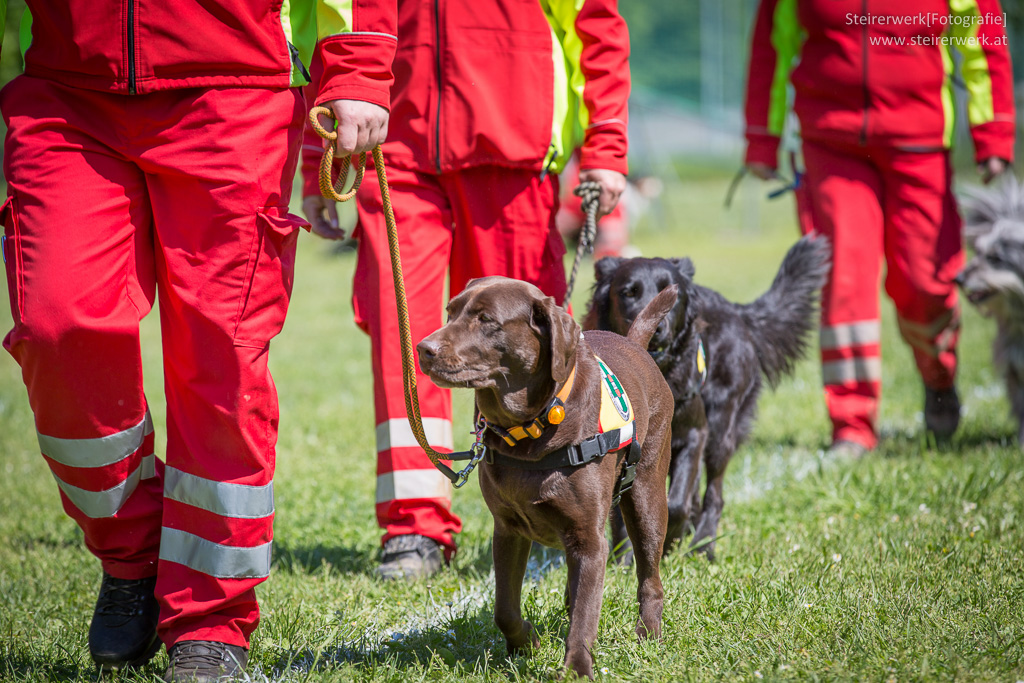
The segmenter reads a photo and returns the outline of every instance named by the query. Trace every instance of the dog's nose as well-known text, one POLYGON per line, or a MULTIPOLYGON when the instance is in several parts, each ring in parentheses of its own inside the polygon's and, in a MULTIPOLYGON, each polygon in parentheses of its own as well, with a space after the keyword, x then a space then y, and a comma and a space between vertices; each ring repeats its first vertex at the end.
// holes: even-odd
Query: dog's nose
POLYGON ((417 346, 417 351, 421 362, 433 360, 437 355, 440 349, 440 344, 436 341, 428 338, 421 341, 417 346))
POLYGON ((965 270, 961 270, 956 276, 953 281, 957 285, 961 287, 963 286, 966 280, 965 276, 966 272, 965 270))

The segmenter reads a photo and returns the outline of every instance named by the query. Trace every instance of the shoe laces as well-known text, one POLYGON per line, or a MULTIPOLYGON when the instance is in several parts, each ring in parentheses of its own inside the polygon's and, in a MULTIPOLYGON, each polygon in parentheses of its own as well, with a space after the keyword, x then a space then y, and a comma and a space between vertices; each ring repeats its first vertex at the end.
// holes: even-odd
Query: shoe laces
POLYGON ((128 618, 143 614, 147 603, 152 597, 152 585, 153 579, 141 579, 137 580, 121 579, 105 576, 102 582, 96 608, 96 613, 103 616, 123 617, 128 618))
POLYGON ((436 543, 432 539, 416 534, 402 534, 391 538, 384 545, 384 562, 394 558, 411 553, 415 553, 425 557, 432 549, 429 544, 436 543))
POLYGON ((221 644, 213 644, 202 642, 186 642, 174 646, 171 659, 173 668, 189 671, 221 671, 230 669, 232 663, 240 665, 225 645, 217 647, 221 644))

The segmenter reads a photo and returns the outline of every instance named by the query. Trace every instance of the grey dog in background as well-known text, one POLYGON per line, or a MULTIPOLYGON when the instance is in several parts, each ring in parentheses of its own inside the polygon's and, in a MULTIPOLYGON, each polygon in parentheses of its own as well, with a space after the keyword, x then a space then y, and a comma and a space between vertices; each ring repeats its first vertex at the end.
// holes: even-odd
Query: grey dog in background
POLYGON ((1007 173, 990 187, 965 189, 960 201, 964 216, 964 238, 975 253, 955 280, 968 300, 984 315, 996 319, 997 332, 993 345, 993 362, 1004 377, 1012 412, 1018 422, 1018 442, 1024 445, 1024 185, 1011 173, 1007 173))

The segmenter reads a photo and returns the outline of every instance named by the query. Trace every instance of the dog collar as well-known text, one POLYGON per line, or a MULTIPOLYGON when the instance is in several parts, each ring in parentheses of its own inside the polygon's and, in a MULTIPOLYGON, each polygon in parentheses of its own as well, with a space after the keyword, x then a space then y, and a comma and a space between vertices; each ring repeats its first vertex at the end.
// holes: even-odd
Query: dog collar
POLYGON ((573 388, 576 368, 575 363, 566 381, 543 413, 532 421, 523 425, 514 426, 507 429, 486 421, 487 427, 499 435, 509 446, 515 446, 518 442, 529 438, 536 439, 541 436, 546 426, 559 424, 565 419, 565 405, 573 388))
MULTIPOLYGON (((633 434, 633 416, 630 401, 617 377, 604 362, 601 358, 595 355, 602 379, 602 389, 599 420, 599 434, 614 432, 621 438, 614 443, 608 442, 609 450, 617 450, 629 444, 633 434)), ((506 429, 498 425, 485 421, 487 428, 499 435, 510 447, 528 438, 538 439, 546 426, 560 424, 565 418, 565 405, 573 387, 576 368, 575 363, 567 380, 543 413, 529 423, 506 429)))

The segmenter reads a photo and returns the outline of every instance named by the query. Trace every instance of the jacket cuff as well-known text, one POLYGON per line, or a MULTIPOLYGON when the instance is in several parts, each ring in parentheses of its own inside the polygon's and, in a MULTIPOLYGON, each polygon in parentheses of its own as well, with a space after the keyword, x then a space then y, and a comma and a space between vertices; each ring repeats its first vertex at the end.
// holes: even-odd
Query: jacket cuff
POLYGON ((625 124, 621 122, 610 122, 609 124, 593 127, 586 132, 584 143, 580 151, 580 169, 600 168, 615 171, 627 176, 628 168, 627 151, 628 147, 625 124))
POLYGON ((390 111, 390 91, 394 81, 391 66, 396 46, 396 40, 390 36, 374 34, 341 34, 326 38, 319 43, 317 48, 323 67, 323 71, 315 104, 320 105, 328 101, 339 99, 360 100, 376 104, 390 111))
POLYGON ((974 141, 976 162, 981 162, 992 157, 997 157, 1012 163, 1014 159, 1015 127, 1011 120, 999 120, 985 123, 972 127, 971 132, 974 141))
POLYGON ((780 143, 780 137, 765 133, 755 133, 748 131, 746 137, 748 142, 744 160, 745 164, 760 163, 765 165, 772 169, 778 169, 778 150, 780 143))

